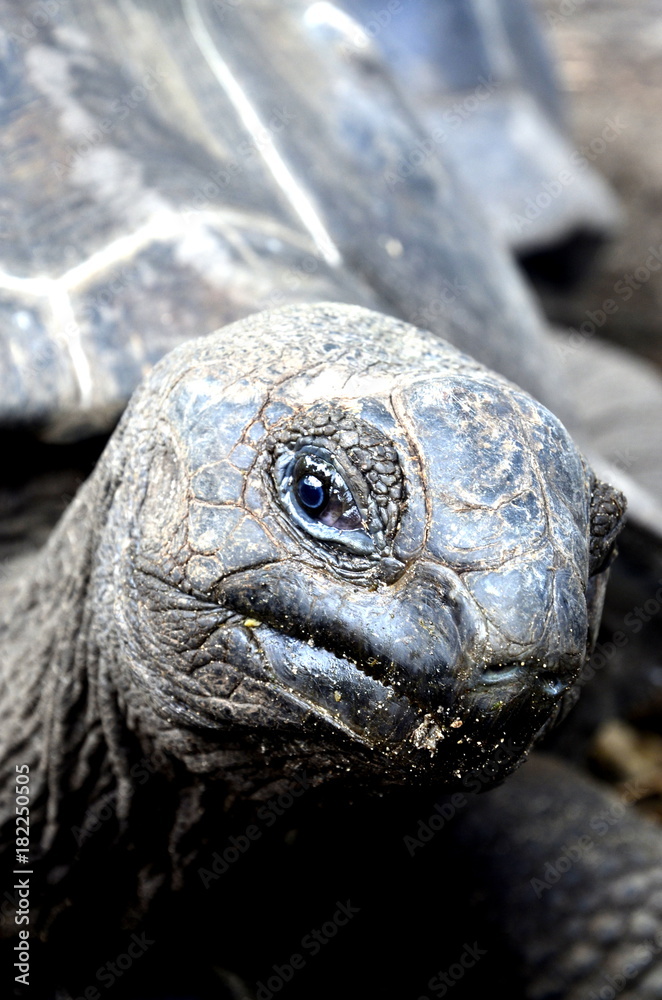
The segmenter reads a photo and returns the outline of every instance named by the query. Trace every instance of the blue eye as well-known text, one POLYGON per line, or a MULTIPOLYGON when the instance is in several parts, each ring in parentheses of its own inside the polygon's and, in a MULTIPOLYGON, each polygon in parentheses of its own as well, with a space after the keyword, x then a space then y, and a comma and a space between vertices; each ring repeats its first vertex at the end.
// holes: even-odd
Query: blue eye
POLYGON ((275 464, 274 477, 281 505, 287 512, 292 523, 310 537, 341 546, 364 557, 375 553, 375 541, 370 530, 369 496, 361 479, 350 467, 346 471, 341 462, 329 449, 307 442, 295 451, 284 450, 278 457, 275 464))
POLYGON ((309 474, 300 479, 296 486, 296 494, 299 502, 306 512, 313 514, 320 513, 326 505, 328 501, 328 491, 324 484, 317 476, 309 474))
POLYGON ((317 454, 304 453, 295 461, 292 476, 292 489, 293 499, 303 514, 317 522, 344 531, 354 531, 363 527, 363 520, 351 491, 342 476, 332 463, 317 454))

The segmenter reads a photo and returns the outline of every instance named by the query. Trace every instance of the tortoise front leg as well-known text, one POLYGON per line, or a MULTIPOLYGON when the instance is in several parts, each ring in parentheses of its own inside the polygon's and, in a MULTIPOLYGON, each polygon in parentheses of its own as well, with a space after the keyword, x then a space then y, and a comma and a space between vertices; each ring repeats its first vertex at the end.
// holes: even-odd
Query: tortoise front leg
POLYGON ((535 754, 505 785, 478 797, 459 817, 454 833, 460 851, 471 857, 466 870, 473 871, 478 889, 512 951, 514 964, 519 964, 525 983, 525 996, 534 1000, 591 1000, 618 996, 624 1000, 655 1000, 662 996, 662 838, 658 827, 640 816, 620 799, 553 758, 535 754))

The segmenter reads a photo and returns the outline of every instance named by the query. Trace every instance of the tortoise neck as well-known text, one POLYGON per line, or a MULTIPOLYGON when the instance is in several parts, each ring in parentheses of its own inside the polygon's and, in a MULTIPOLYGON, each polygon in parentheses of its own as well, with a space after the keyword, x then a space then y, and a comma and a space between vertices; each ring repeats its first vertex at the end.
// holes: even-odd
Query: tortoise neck
MULTIPOLYGON (((0 786, 6 793, 6 812, 0 813, 0 830, 9 833, 8 823, 14 822, 13 791, 15 773, 24 773, 27 764, 30 778, 30 849, 36 855, 47 853, 61 820, 65 799, 73 796, 84 813, 86 801, 101 797, 113 783, 103 722, 102 701, 111 697, 108 680, 102 676, 102 662, 92 626, 94 604, 89 586, 98 543, 116 488, 113 462, 104 457, 62 518, 45 547, 33 557, 18 562, 3 586, 0 610, 0 786)), ((13 843, 13 836, 2 837, 3 842, 13 843)))

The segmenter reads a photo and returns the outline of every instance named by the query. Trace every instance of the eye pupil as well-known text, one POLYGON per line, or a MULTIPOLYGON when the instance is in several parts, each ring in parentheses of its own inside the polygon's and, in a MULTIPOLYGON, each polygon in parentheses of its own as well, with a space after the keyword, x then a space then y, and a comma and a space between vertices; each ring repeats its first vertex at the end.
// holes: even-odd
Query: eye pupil
POLYGON ((318 512, 322 510, 328 500, 327 491, 323 483, 315 476, 310 474, 303 477, 297 484, 297 496, 302 506, 307 510, 313 512, 318 512))
POLYGON ((310 451, 306 451, 295 459, 287 481, 294 507, 294 513, 298 512, 306 518, 306 526, 315 524, 316 529, 331 528, 336 532, 344 532, 360 530, 363 524, 362 516, 355 499, 343 475, 335 465, 331 457, 310 451))

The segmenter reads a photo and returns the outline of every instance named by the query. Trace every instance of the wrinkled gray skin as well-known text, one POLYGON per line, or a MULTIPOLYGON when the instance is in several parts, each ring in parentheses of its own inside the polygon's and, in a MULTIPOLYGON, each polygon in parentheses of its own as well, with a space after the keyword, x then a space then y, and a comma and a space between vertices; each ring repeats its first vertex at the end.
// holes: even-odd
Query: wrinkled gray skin
MULTIPOLYGON (((12 776, 17 761, 30 763, 33 788, 32 835, 42 879, 60 864, 76 873, 68 830, 83 827, 91 805, 111 795, 121 822, 133 808, 132 753, 158 753, 170 782, 183 788, 174 820, 185 823, 192 785, 218 780, 225 798, 263 796, 304 766, 313 784, 351 771, 353 781, 453 785, 490 762, 499 761, 496 779, 515 768, 543 729, 558 716, 580 671, 600 613, 604 561, 619 527, 623 498, 598 484, 559 421, 524 392, 450 347, 413 328, 356 307, 326 305, 261 314, 178 349, 157 366, 134 397, 97 468, 42 551, 4 584, 2 602, 2 767, 12 776), (325 455, 350 493, 343 516, 361 515, 353 529, 336 529, 309 515, 296 499, 291 473, 299 455, 325 455)), ((148 839, 154 857, 173 834, 161 815, 148 839)), ((44 900, 43 922, 65 879, 44 900)))

